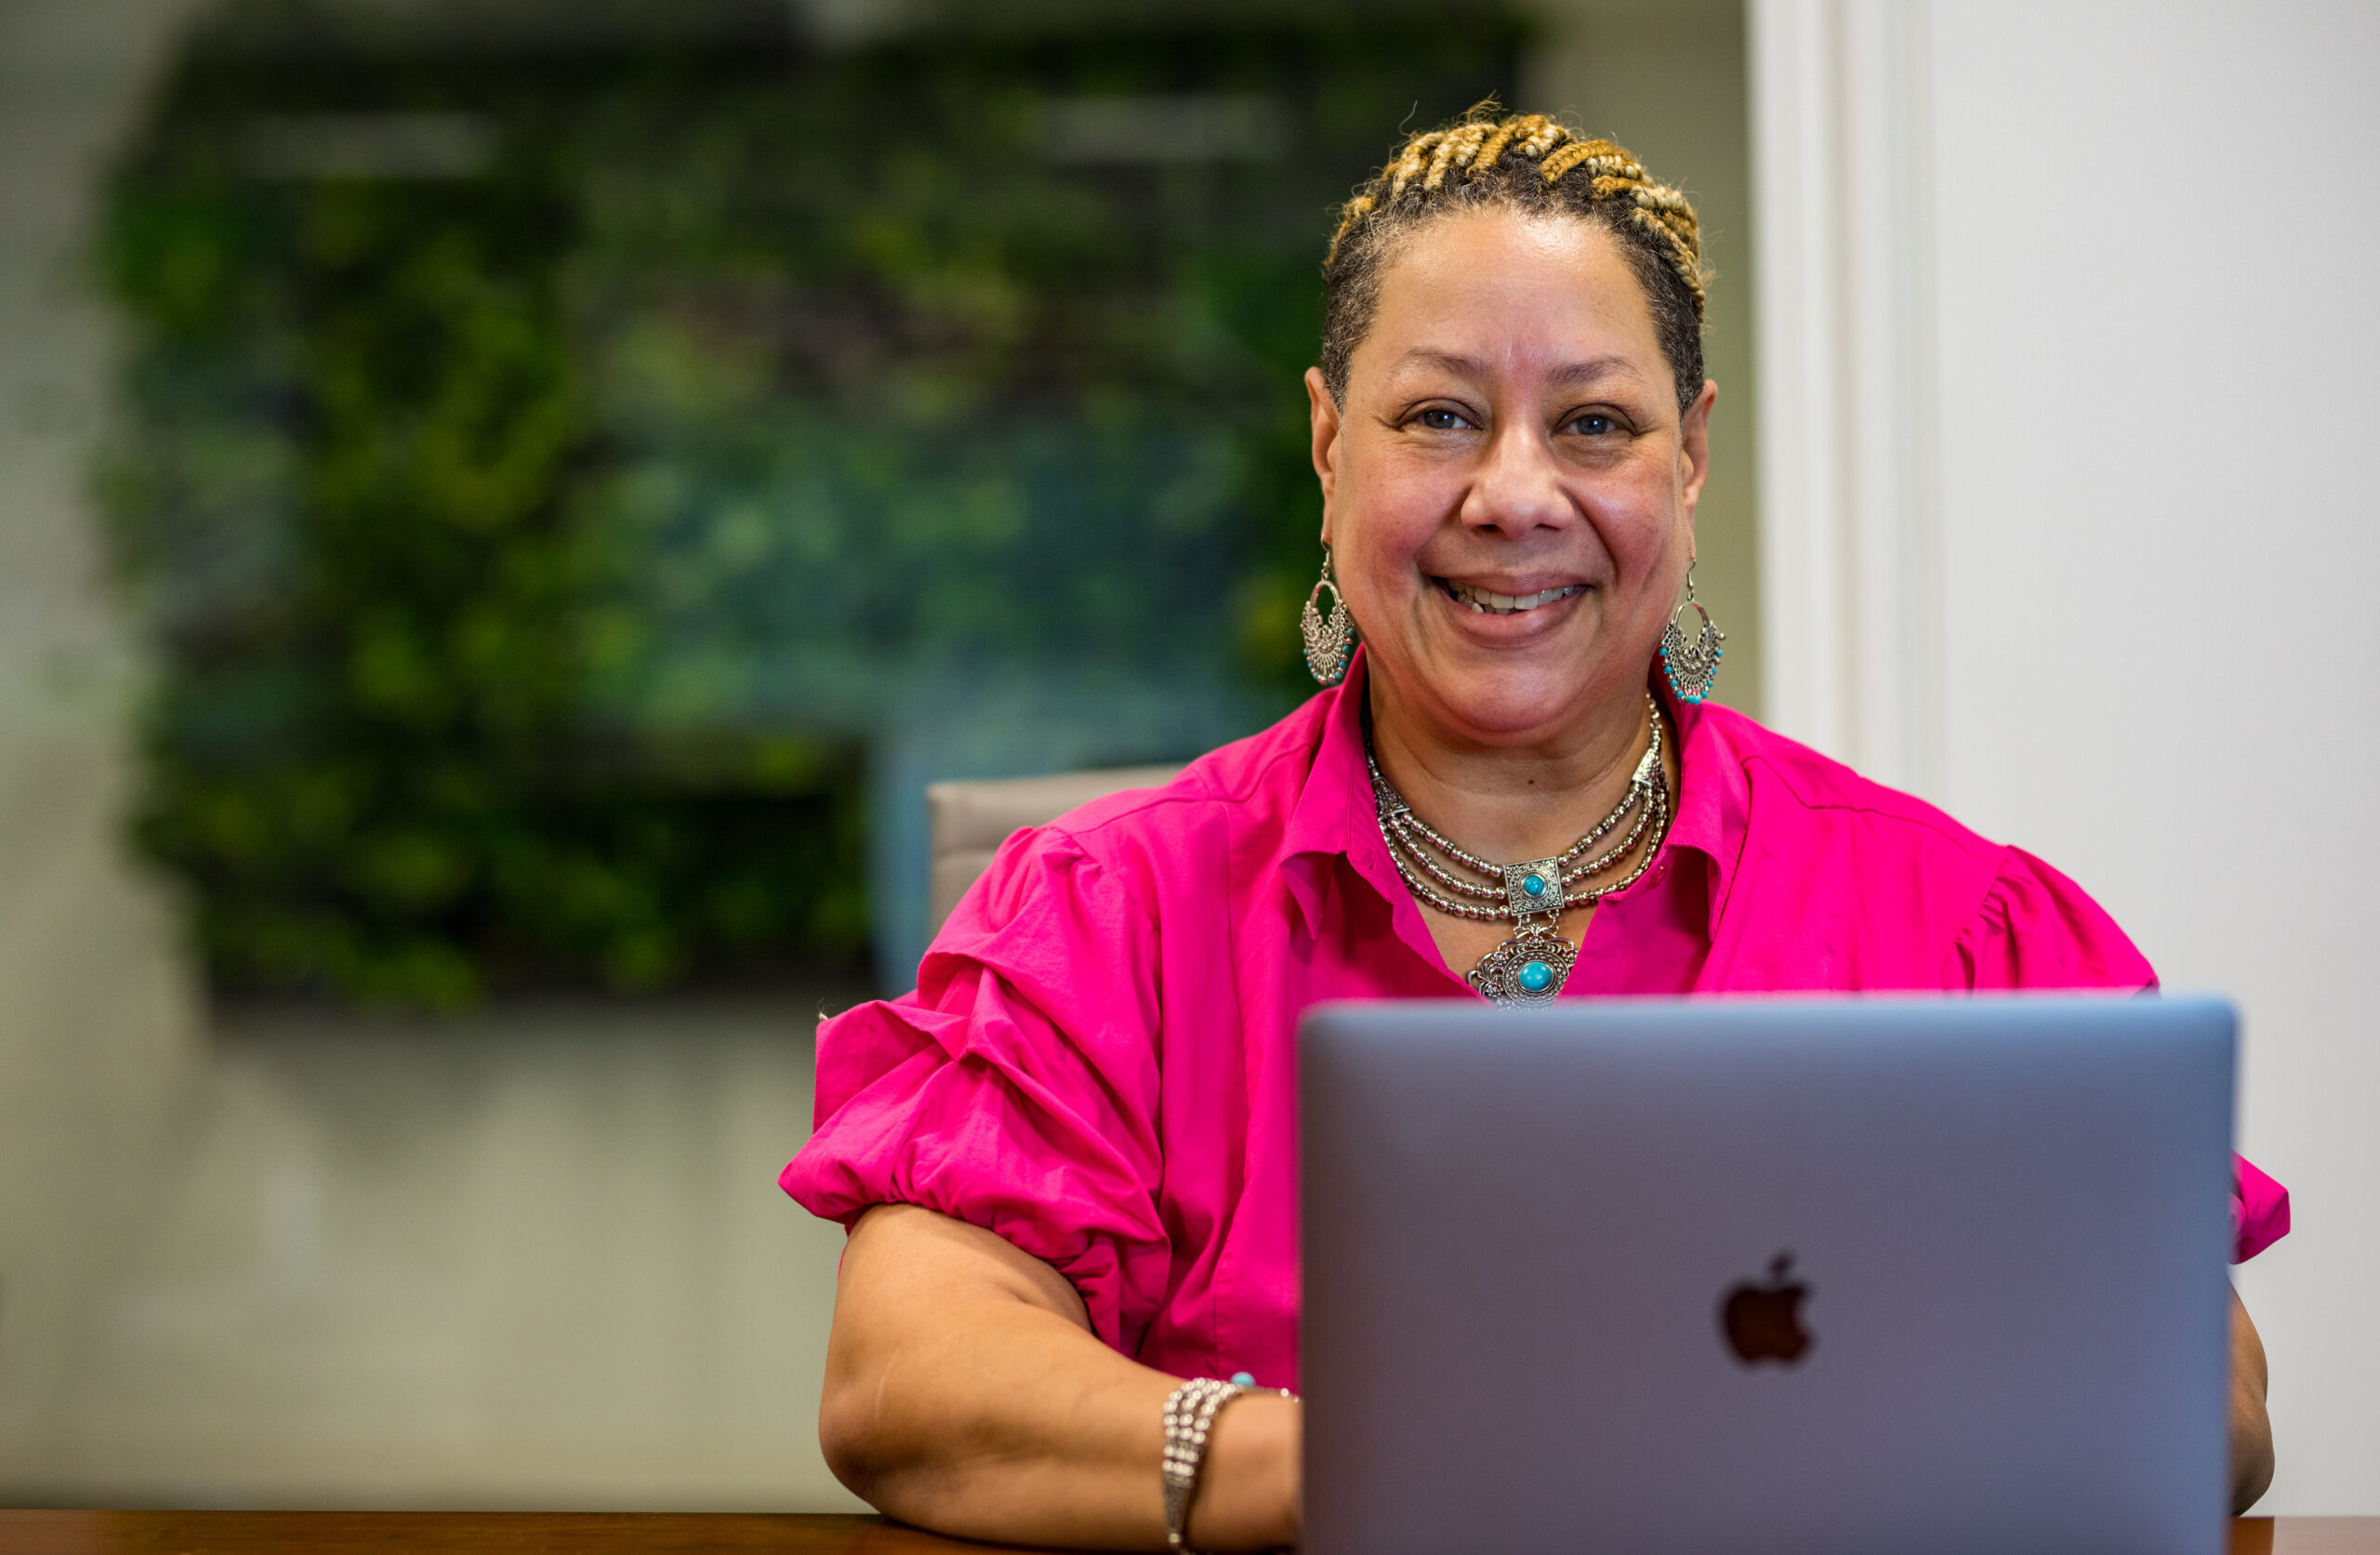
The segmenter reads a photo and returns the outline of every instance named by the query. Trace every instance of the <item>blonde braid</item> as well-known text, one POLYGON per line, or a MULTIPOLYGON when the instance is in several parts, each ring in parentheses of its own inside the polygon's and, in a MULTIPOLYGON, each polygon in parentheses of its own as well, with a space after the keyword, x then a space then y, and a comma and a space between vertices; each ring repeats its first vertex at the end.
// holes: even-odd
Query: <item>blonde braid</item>
POLYGON ((1416 135, 1408 141, 1401 156, 1393 166, 1394 178, 1383 204, 1394 204, 1402 194, 1409 182, 1423 170, 1425 154, 1445 138, 1447 131, 1434 130, 1416 135))
POLYGON ((1673 188, 1648 183, 1633 190, 1632 222, 1671 248, 1673 266, 1697 299, 1698 309, 1706 303, 1706 276, 1699 258, 1699 217, 1682 192, 1673 188))
POLYGON ((1589 178, 1596 183, 1605 178, 1645 179, 1645 165, 1628 153, 1628 149, 1614 140, 1576 140, 1544 160, 1538 170, 1550 184, 1576 166, 1586 166, 1589 178))
POLYGON ((1527 127, 1527 135, 1514 150, 1524 158, 1540 158, 1569 137, 1568 129, 1549 115, 1527 115, 1524 121, 1527 127))
POLYGON ((1541 159, 1540 175, 1550 189, 1572 170, 1584 166, 1589 175, 1589 192, 1592 202, 1625 202, 1629 224, 1649 236, 1695 299, 1698 315, 1707 304, 1707 285, 1699 257, 1699 219, 1682 191, 1652 181, 1642 165, 1622 147, 1606 138, 1573 142, 1541 159))
POLYGON ((1474 161, 1480 146, 1496 127, 1488 122, 1474 122, 1466 124, 1448 133, 1439 145, 1424 181, 1424 191, 1434 191, 1441 188, 1449 167, 1468 167, 1474 161))
POLYGON ((1483 178, 1494 169, 1505 149, 1524 128, 1533 127, 1540 115, 1514 116, 1496 125, 1481 145, 1471 165, 1470 177, 1483 178))
POLYGON ((1601 144, 1595 140, 1573 140, 1541 158, 1539 171, 1543 183, 1550 188, 1570 170, 1596 156, 1601 144))

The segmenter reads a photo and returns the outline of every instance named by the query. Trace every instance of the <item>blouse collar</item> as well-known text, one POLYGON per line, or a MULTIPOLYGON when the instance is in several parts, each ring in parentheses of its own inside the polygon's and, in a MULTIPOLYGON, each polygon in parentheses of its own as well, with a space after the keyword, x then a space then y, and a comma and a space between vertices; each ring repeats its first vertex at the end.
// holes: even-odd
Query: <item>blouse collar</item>
MULTIPOLYGON (((1365 755, 1362 718, 1368 673, 1366 651, 1359 645, 1342 683, 1316 698, 1320 729, 1310 771, 1284 836, 1284 878, 1310 935, 1318 931, 1334 876, 1329 861, 1342 857, 1393 906, 1408 897, 1381 834, 1365 755)), ((1656 672, 1653 688, 1680 741, 1680 793, 1661 860, 1633 892, 1666 876, 1681 849, 1701 854, 1710 869, 1709 929, 1714 932, 1746 835, 1750 801, 1739 730, 1740 715, 1676 699, 1656 672)))

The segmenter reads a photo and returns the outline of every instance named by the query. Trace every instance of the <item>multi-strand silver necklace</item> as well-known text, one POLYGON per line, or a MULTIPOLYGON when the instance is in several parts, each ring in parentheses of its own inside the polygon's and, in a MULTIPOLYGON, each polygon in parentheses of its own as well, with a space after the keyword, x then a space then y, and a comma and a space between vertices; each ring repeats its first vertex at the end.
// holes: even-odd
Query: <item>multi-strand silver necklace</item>
POLYGON ((1497 863, 1464 850, 1421 820, 1383 775, 1367 739, 1367 758, 1382 833, 1401 876, 1416 897, 1449 916, 1479 922, 1511 921, 1515 932, 1483 956, 1466 977, 1473 987, 1495 1006, 1551 1003, 1565 986, 1578 950, 1556 931, 1563 912, 1593 903, 1640 878, 1658 853, 1670 822, 1670 794, 1661 763, 1662 724, 1657 706, 1651 706, 1649 743, 1620 800, 1608 814, 1562 855, 1514 863, 1497 863), (1643 855, 1624 876, 1595 883, 1641 844, 1643 855), (1633 817, 1625 835, 1591 859, 1589 853, 1633 817), (1457 868, 1484 878, 1466 880, 1457 868))

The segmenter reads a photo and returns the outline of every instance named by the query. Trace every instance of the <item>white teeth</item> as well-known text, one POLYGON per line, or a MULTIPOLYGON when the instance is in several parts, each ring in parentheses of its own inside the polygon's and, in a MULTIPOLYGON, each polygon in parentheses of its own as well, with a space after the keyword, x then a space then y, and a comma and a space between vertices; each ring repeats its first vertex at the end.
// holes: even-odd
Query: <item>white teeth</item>
POLYGON ((1474 613, 1508 614, 1537 608, 1560 600, 1582 589, 1583 586, 1567 586, 1549 588, 1526 596, 1506 595, 1467 585, 1449 582, 1448 586, 1459 603, 1467 604, 1474 613))

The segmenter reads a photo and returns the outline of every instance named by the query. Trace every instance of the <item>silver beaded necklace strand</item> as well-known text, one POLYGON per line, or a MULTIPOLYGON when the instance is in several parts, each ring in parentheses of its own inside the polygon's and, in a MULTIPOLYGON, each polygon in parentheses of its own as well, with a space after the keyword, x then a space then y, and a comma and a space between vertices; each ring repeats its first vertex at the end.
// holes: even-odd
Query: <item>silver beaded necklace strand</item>
POLYGON ((1382 774, 1367 738, 1366 755, 1382 831, 1399 874, 1416 897, 1448 915, 1476 922, 1512 921, 1515 933, 1482 956, 1466 978, 1475 990, 1498 1007, 1552 1003, 1566 983, 1578 950, 1556 931, 1563 912, 1593 903, 1640 878, 1657 855, 1670 823, 1670 794, 1661 764, 1662 720, 1649 698, 1651 732, 1647 747, 1618 805, 1562 855, 1515 863, 1499 864, 1464 850, 1421 820, 1382 774), (1624 876, 1599 884, 1588 883, 1614 867, 1648 837, 1641 860, 1624 876), (1627 835, 1590 860, 1586 855, 1633 815, 1627 835), (1493 884, 1461 878, 1448 864, 1475 875, 1493 884))

